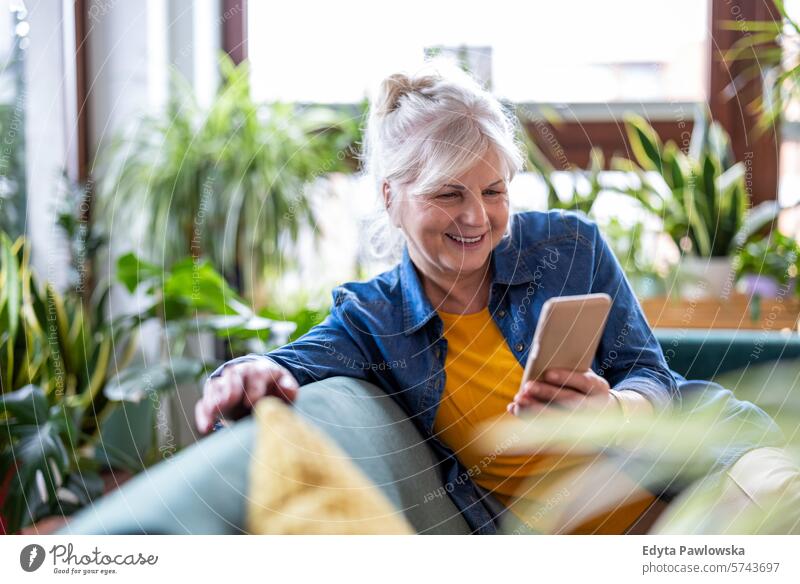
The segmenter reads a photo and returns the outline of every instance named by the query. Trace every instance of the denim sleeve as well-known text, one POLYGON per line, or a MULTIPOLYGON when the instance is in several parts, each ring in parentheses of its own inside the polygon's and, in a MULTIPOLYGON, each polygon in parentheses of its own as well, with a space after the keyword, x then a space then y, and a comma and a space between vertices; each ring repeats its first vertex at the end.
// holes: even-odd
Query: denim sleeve
POLYGON ((368 362, 365 347, 352 337, 343 324, 343 292, 336 288, 333 293, 334 302, 331 312, 324 321, 310 329, 306 334, 286 345, 265 354, 251 354, 233 359, 223 364, 214 371, 210 377, 219 376, 225 367, 235 363, 263 359, 269 359, 287 369, 295 378, 300 386, 335 376, 346 376, 370 381, 371 369, 364 364, 368 362))
POLYGON ((645 396, 653 405, 656 410, 668 409, 680 403, 680 395, 676 381, 668 367, 660 345, 655 338, 636 297, 617 259, 604 239, 596 225, 592 224, 594 243, 594 262, 591 292, 606 292, 612 299, 612 306, 598 350, 597 358, 598 372, 606 378, 612 388, 619 390, 633 390, 645 396))
POLYGON ((712 381, 698 380, 686 380, 682 376, 678 381, 682 398, 683 411, 693 415, 707 416, 714 421, 714 425, 722 430, 728 430, 725 441, 715 440, 711 429, 706 447, 713 449, 716 465, 711 472, 731 466, 749 450, 762 447, 780 447, 786 444, 786 437, 783 431, 765 411, 750 402, 737 399, 733 392, 712 381))

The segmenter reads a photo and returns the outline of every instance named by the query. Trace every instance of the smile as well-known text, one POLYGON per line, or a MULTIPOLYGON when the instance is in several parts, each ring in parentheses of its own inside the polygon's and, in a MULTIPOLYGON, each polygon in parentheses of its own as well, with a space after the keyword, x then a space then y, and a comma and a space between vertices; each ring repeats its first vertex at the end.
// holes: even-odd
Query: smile
POLYGON ((470 247, 479 245, 485 237, 485 233, 478 236, 472 237, 463 237, 455 235, 448 233, 444 234, 451 240, 457 243, 462 246, 466 246, 470 247))

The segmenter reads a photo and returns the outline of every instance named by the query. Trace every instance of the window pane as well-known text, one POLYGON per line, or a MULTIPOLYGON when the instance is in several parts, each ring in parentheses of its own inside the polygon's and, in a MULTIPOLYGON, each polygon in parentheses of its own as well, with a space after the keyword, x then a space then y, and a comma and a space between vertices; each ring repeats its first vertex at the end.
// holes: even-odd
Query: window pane
POLYGON ((384 75, 419 61, 428 48, 443 47, 474 49, 472 56, 479 60, 488 53, 490 83, 497 94, 519 102, 692 101, 704 101, 708 36, 708 0, 675 0, 669 4, 652 0, 628 0, 536 2, 535 7, 510 0, 496 0, 487 11, 487 3, 461 0, 410 0, 399 5, 389 21, 384 10, 376 11, 372 2, 349 0, 337 2, 253 2, 249 4, 249 48, 254 88, 257 98, 330 103, 359 102, 384 75))
POLYGON ((0 0, 0 229, 10 235, 13 240, 25 230, 26 210, 25 141, 25 117, 26 99, 24 83, 25 77, 25 48, 28 43, 28 24, 25 11, 20 7, 20 3, 7 0, 0 0))

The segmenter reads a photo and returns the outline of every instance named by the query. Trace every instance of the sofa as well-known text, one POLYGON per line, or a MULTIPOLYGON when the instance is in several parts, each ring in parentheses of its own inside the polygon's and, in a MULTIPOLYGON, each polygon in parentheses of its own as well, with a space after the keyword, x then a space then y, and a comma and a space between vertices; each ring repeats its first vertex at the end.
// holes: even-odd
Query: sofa
MULTIPOLYGON (((57 533, 64 534, 244 534, 249 467, 256 428, 252 415, 216 432, 161 463, 141 473, 120 488, 79 512, 57 533)), ((371 383, 336 376, 303 387, 293 410, 332 440, 404 516, 417 534, 469 534, 467 523, 447 496, 430 496, 443 489, 436 458, 412 422, 393 399, 371 383)), ((737 395, 751 391, 747 378, 763 379, 763 370, 775 370, 776 364, 790 372, 800 372, 800 341, 796 336, 752 331, 659 330, 655 332, 673 371, 691 380, 681 386, 687 392, 711 388, 723 388, 707 382, 719 379, 737 395)), ((487 492, 483 502, 500 518, 505 509, 487 492)), ((663 490, 667 501, 687 485, 671 485, 674 492, 663 490)), ((786 391, 800 391, 792 385, 786 391)))

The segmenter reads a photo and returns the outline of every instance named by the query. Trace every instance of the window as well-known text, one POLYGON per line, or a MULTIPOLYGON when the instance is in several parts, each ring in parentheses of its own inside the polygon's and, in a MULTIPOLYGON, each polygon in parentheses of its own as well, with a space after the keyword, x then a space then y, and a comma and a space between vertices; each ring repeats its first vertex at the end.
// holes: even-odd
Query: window
POLYGON ((483 2, 447 0, 436 2, 413 0, 399 5, 389 21, 385 10, 375 11, 372 3, 347 0, 340 2, 287 3, 249 2, 248 44, 256 98, 328 103, 358 103, 385 74, 421 60, 424 54, 441 49, 467 55, 498 95, 517 102, 585 103, 596 102, 699 102, 705 100, 708 52, 708 2, 703 0, 676 0, 668 4, 651 0, 629 0, 537 2, 535 9, 511 0, 496 0, 489 11, 483 2), (352 23, 350 27, 340 25, 345 21, 352 23))
POLYGON ((0 228, 14 238, 23 232, 25 225, 26 193, 25 168, 25 117, 24 56, 28 41, 27 37, 29 26, 26 20, 27 14, 23 6, 18 3, 7 0, 0 0, 0 228))

